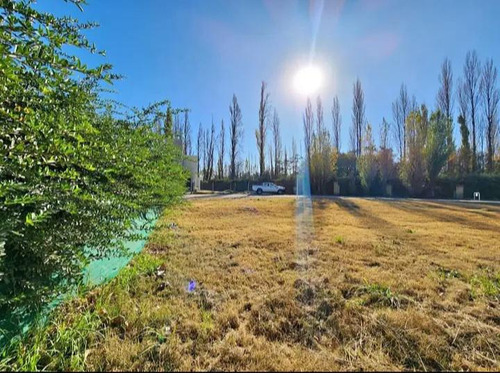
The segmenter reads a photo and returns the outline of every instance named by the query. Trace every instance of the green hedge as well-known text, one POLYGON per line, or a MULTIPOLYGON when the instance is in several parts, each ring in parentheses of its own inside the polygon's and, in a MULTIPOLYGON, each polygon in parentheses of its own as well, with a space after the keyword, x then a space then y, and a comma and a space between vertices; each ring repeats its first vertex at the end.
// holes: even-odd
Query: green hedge
POLYGON ((116 242, 130 237, 127 231, 134 220, 150 211, 158 213, 165 207, 179 201, 185 190, 186 175, 180 163, 181 153, 167 134, 158 132, 158 123, 164 123, 167 101, 140 111, 127 112, 119 120, 114 106, 100 99, 101 82, 113 80, 109 64, 89 69, 76 57, 63 52, 63 45, 93 52, 94 48, 81 33, 92 25, 80 25, 76 20, 38 13, 29 2, 7 1, 0 4, 2 23, 0 31, 2 57, 0 66, 0 311, 23 304, 33 305, 47 300, 80 280, 82 268, 89 259, 85 247, 94 247, 93 257, 103 257, 120 249, 116 242))
POLYGON ((436 197, 443 198, 454 198, 456 185, 464 185, 464 199, 472 199, 474 192, 481 192, 481 199, 488 200, 500 200, 500 175, 473 174, 463 177, 445 177, 439 178, 436 184, 436 197))

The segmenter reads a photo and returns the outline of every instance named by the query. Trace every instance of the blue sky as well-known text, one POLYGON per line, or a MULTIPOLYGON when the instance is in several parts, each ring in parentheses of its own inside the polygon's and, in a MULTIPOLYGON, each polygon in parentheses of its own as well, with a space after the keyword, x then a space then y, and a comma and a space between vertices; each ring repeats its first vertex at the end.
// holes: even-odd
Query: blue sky
POLYGON ((147 0, 89 0, 83 14, 69 4, 59 0, 39 0, 39 6, 56 13, 76 15, 79 19, 97 21, 101 27, 88 33, 89 39, 108 52, 105 60, 92 56, 87 61, 113 63, 115 72, 125 75, 125 80, 115 83, 116 99, 128 105, 141 106, 165 98, 170 99, 174 107, 187 107, 192 110, 190 116, 194 135, 200 122, 206 127, 211 123, 212 115, 218 125, 221 119, 229 121, 229 104, 234 92, 237 96, 242 110, 245 135, 241 155, 256 154, 254 133, 258 122, 259 89, 262 79, 268 83, 271 100, 280 117, 284 144, 290 147, 292 135, 298 140, 302 138, 302 114, 306 99, 293 91, 293 74, 311 58, 324 71, 325 81, 321 91, 327 125, 332 125, 329 112, 334 94, 339 96, 343 122, 342 148, 347 151, 349 144, 348 133, 351 122, 352 84, 359 76, 365 92, 366 118, 373 126, 378 141, 378 128, 383 116, 392 121, 391 103, 397 95, 402 81, 407 85, 409 93, 416 96, 418 102, 434 107, 440 64, 446 56, 451 59, 455 78, 461 75, 466 52, 474 48, 482 61, 490 57, 500 67, 500 1, 496 0, 358 0, 346 1, 326 0, 319 18, 319 1, 279 0, 147 0), (313 39, 316 47, 311 55, 313 39))

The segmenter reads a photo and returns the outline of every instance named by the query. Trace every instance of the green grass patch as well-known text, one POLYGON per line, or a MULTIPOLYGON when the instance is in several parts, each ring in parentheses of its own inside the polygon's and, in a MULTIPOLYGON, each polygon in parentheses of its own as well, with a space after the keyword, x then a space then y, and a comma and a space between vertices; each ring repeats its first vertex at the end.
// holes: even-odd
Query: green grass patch
POLYGON ((474 275, 470 277, 469 282, 471 286, 471 295, 474 299, 483 296, 495 299, 500 301, 500 272, 486 271, 474 275))
POLYGON ((144 276, 150 276, 154 274, 163 261, 149 254, 144 253, 139 255, 126 267, 119 274, 114 281, 115 286, 124 290, 128 291, 133 287, 137 286, 139 280, 144 276))
POLYGON ((13 340, 0 356, 0 370, 27 371, 49 370, 74 371, 82 371, 85 367, 86 351, 102 337, 99 331, 102 325, 101 321, 98 315, 88 310, 83 312, 67 314, 63 308, 55 312, 48 324, 37 322, 23 339, 13 340))
POLYGON ((361 297, 360 303, 365 306, 369 306, 374 305, 378 306, 396 308, 400 308, 404 306, 409 303, 410 299, 407 297, 399 294, 395 292, 389 287, 385 285, 376 283, 365 283, 365 285, 361 286, 355 293, 361 297))

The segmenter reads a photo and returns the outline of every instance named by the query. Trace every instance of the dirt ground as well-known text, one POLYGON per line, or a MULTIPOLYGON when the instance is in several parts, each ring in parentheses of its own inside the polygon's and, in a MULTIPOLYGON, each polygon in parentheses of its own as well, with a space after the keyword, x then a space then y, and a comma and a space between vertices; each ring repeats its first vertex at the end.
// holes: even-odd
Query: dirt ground
POLYGON ((95 348, 89 354, 87 364, 90 369, 217 370, 494 370, 500 369, 500 206, 406 201, 385 201, 362 199, 318 199, 309 204, 307 200, 262 197, 249 199, 203 199, 190 201, 178 211, 164 215, 144 254, 156 263, 148 275, 130 281, 126 287, 111 284, 105 293, 124 322, 108 329, 95 348))

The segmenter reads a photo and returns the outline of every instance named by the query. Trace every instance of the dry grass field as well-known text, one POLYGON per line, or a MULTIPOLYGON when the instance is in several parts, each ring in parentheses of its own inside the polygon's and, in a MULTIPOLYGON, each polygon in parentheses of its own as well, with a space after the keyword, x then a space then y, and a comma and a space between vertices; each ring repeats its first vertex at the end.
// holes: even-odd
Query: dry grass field
MULTIPOLYGON (((404 201, 386 201, 362 199, 313 200, 312 208, 303 211, 295 198, 264 198, 206 199, 187 203, 178 212, 164 215, 144 252, 111 283, 66 306, 60 314, 68 327, 80 321, 82 313, 93 320, 95 331, 86 334, 84 368, 95 370, 423 370, 498 370, 500 366, 500 206, 404 201)), ((46 333, 61 333, 56 324, 46 333)), ((64 362, 51 367, 72 367, 64 362)))

